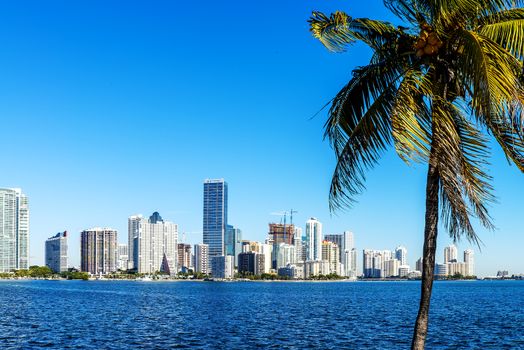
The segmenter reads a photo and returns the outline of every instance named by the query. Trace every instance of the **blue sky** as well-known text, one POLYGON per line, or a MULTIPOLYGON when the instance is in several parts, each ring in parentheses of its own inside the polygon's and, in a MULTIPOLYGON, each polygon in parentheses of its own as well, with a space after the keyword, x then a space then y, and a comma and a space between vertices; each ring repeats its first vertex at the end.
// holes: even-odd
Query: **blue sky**
MULTIPOLYGON (((354 17, 374 17, 394 21, 378 0, 364 2, 340 1, 189 2, 161 1, 148 2, 118 1, 47 2, 25 1, 0 3, 0 124, 3 130, 0 145, 4 165, 0 174, 0 187, 21 187, 31 199, 31 263, 43 264, 44 240, 62 229, 70 232, 70 263, 79 264, 79 231, 98 225, 118 229, 120 242, 127 241, 127 216, 159 211, 164 218, 178 223, 182 233, 202 231, 202 183, 205 178, 225 178, 229 184, 229 222, 242 229, 245 239, 264 240, 268 222, 279 219, 269 213, 295 208, 295 222, 303 225, 311 215, 323 221, 325 233, 353 230, 357 248, 391 249, 400 244, 407 246, 410 265, 422 254, 425 167, 407 167, 392 152, 386 153, 380 165, 367 176, 367 190, 353 210, 331 214, 328 208, 328 189, 335 160, 331 148, 321 137, 325 113, 309 119, 348 81, 355 66, 366 64, 370 53, 358 44, 344 54, 331 54, 309 35, 307 21, 312 10, 333 11, 341 8, 354 17)), ((497 229, 494 233, 478 229, 484 243, 481 252, 475 247, 479 275, 495 274, 499 268, 524 273, 524 261, 519 259, 524 237, 519 215, 523 211, 524 179, 515 166, 509 167, 499 150, 494 148, 492 173, 499 203, 491 206, 497 229)), ((442 261, 442 249, 451 241, 441 230, 438 261, 442 261)), ((200 242, 201 234, 187 234, 188 242, 200 242)), ((466 242, 460 242, 461 251, 471 246, 466 242)))

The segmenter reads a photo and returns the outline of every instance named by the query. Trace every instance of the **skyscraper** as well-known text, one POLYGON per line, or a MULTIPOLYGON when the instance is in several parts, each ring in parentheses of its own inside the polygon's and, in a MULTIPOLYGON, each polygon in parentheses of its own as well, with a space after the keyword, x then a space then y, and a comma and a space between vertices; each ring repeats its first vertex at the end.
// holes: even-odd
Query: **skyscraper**
POLYGON ((329 262, 330 273, 333 273, 339 275, 341 274, 340 261, 340 250, 337 244, 330 241, 326 240, 322 242, 322 260, 329 262))
POLYGON ((129 257, 128 244, 118 244, 117 255, 117 269, 124 271, 128 270, 129 262, 129 257))
POLYGON ((225 237, 225 255, 234 256, 234 263, 236 267, 238 263, 238 254, 241 253, 242 245, 242 231, 239 229, 231 225, 227 225, 225 237))
POLYGON ((305 241, 306 249, 306 260, 322 260, 322 224, 315 218, 310 218, 306 223, 306 243, 305 241))
POLYGON ((182 243, 178 243, 178 268, 182 270, 187 270, 193 267, 192 256, 192 248, 190 244, 182 243))
POLYGON ((395 257, 399 262, 400 260, 400 265, 407 265, 407 250, 406 248, 402 246, 398 246, 395 250, 395 257))
POLYGON ((136 245, 138 244, 139 224, 143 218, 142 214, 128 217, 128 269, 137 269, 137 266, 133 263, 138 260, 138 248, 136 245))
POLYGON ((200 273, 207 274, 210 272, 209 259, 209 246, 206 244, 194 244, 194 267, 195 271, 200 273))
POLYGON ((225 249, 224 241, 228 218, 228 186, 224 179, 206 179, 204 183, 203 214, 203 243, 209 245, 209 257, 224 255, 225 249))
POLYGON ((9 272, 14 269, 27 269, 29 266, 29 216, 28 199, 26 195, 22 193, 21 189, 14 189, 0 188, 0 272, 9 272))
POLYGON ((45 265, 49 267, 53 272, 57 273, 66 272, 68 269, 68 254, 67 235, 67 231, 63 231, 65 232, 60 232, 46 240, 45 245, 45 265))
POLYGON ((133 230, 137 229, 139 231, 129 231, 129 237, 133 237, 133 248, 134 260, 133 265, 137 270, 138 273, 144 273, 148 274, 160 271, 172 274, 177 273, 177 257, 178 225, 172 222, 164 221, 158 212, 154 212, 147 220, 140 216, 133 216, 129 218, 129 227, 133 230))
POLYGON ((464 262, 466 265, 466 276, 473 276, 475 275, 474 264, 474 254, 473 250, 469 249, 468 249, 464 251, 464 262))
POLYGON ((352 232, 348 231, 344 231, 344 233, 340 234, 331 234, 325 235, 325 240, 335 243, 339 248, 339 257, 340 262, 343 266, 343 275, 350 277, 356 277, 356 251, 354 248, 354 237, 352 232))
POLYGON ((82 232, 81 233, 81 270, 93 274, 104 274, 116 271, 117 241, 117 231, 109 228, 93 228, 82 232))
POLYGON ((214 278, 225 279, 230 279, 234 277, 234 256, 216 256, 212 258, 212 274, 214 278))
POLYGON ((457 248, 454 244, 452 244, 449 246, 444 248, 444 264, 451 262, 457 262, 458 255, 457 248))

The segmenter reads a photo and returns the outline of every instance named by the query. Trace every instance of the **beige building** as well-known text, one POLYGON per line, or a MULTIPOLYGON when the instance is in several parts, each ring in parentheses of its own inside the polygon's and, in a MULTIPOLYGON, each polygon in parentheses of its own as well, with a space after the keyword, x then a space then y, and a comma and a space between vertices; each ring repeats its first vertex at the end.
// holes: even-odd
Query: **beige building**
POLYGON ((93 228, 82 232, 81 233, 81 270, 96 275, 114 272, 117 270, 117 231, 109 228, 93 228))

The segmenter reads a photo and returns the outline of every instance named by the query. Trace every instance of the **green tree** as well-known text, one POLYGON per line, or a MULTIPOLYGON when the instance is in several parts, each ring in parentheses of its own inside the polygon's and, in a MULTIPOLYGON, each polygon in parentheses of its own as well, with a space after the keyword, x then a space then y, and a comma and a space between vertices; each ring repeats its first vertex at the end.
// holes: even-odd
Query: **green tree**
POLYGON ((427 334, 428 318, 434 273, 438 223, 441 218, 445 228, 454 240, 464 237, 478 244, 479 240, 470 219, 475 216, 481 224, 490 230, 494 227, 486 206, 494 199, 487 170, 489 154, 489 134, 497 141, 509 161, 524 173, 523 89, 524 27, 524 9, 518 7, 524 2, 516 0, 384 0, 385 6, 398 16, 405 26, 395 26, 387 22, 365 18, 353 18, 340 11, 329 16, 315 11, 309 21, 311 31, 330 51, 343 51, 354 42, 359 41, 371 48, 372 56, 368 65, 355 69, 352 78, 332 100, 325 126, 325 135, 333 146, 337 159, 330 190, 331 210, 351 206, 364 188, 365 173, 376 165, 380 157, 389 146, 393 146, 400 157, 408 164, 415 162, 427 164, 426 205, 420 306, 414 329, 412 349, 423 349, 427 334))

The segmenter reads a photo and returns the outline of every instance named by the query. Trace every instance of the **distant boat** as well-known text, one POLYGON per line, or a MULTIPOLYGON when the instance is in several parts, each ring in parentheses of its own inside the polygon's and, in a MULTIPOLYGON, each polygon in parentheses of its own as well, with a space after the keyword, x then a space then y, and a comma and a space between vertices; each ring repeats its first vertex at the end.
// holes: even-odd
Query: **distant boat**
POLYGON ((151 277, 147 276, 143 277, 140 277, 135 280, 145 282, 150 282, 152 281, 151 277))

